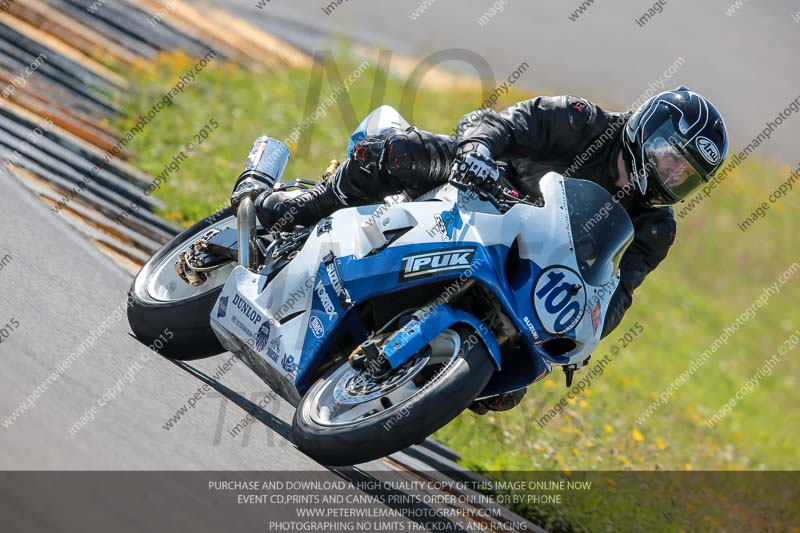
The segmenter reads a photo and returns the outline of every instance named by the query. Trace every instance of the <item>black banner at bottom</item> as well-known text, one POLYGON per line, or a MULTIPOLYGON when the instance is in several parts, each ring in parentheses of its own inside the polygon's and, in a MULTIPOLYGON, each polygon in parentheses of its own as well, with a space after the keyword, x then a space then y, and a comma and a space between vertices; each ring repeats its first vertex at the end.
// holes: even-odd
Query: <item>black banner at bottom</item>
POLYGON ((375 531, 398 532, 425 531, 687 531, 800 531, 800 491, 797 472, 494 472, 477 477, 465 472, 432 472, 362 471, 355 467, 313 472, 0 472, 0 531, 7 532, 161 532, 332 532, 375 531))

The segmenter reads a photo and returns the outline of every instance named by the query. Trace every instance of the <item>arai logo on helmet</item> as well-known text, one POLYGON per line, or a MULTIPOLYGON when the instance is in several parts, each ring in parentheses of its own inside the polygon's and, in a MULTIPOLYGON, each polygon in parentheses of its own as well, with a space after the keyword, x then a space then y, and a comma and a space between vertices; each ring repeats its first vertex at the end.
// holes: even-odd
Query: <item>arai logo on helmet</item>
POLYGON ((716 144, 706 137, 699 136, 696 141, 697 147, 705 160, 711 164, 717 164, 720 160, 720 152, 716 144))

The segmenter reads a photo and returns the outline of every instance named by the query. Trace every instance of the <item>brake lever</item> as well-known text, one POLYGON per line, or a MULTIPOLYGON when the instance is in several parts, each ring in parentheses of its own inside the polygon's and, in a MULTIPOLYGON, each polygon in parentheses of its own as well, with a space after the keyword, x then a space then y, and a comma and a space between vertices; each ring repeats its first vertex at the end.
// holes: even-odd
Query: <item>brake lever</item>
POLYGON ((489 180, 482 180, 474 178, 456 178, 449 181, 457 189, 466 193, 474 193, 481 200, 490 202, 496 209, 502 213, 506 212, 510 209, 509 205, 498 198, 495 191, 502 192, 504 188, 496 182, 490 187, 485 186, 489 180))

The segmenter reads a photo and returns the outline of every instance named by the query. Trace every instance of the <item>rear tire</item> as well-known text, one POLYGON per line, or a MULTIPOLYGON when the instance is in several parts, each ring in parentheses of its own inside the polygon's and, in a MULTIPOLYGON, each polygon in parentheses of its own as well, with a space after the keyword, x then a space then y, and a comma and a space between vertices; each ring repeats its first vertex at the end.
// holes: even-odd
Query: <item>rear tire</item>
MULTIPOLYGON (((494 370, 494 363, 488 350, 472 328, 463 324, 458 324, 442 333, 453 332, 460 340, 457 356, 441 370, 437 377, 431 380, 405 401, 363 419, 344 423, 320 423, 314 413, 325 412, 320 399, 325 397, 324 389, 330 387, 332 379, 344 381, 342 366, 335 369, 315 383, 302 399, 294 415, 293 428, 295 442, 299 449, 314 459, 326 465, 353 465, 381 458, 420 442, 458 416, 484 389, 494 370)), ((349 365, 345 360, 342 365, 349 365)))
POLYGON ((167 357, 178 360, 190 360, 204 358, 225 352, 210 326, 209 317, 222 289, 224 281, 196 295, 171 301, 155 298, 148 290, 151 278, 177 250, 181 250, 193 242, 213 226, 229 223, 233 213, 232 208, 226 208, 211 215, 179 234, 162 247, 142 268, 135 278, 129 291, 128 321, 133 332, 142 343, 152 346, 157 339, 163 340, 156 345, 163 345, 158 352, 167 357), (172 338, 164 343, 166 329, 172 334, 172 338))

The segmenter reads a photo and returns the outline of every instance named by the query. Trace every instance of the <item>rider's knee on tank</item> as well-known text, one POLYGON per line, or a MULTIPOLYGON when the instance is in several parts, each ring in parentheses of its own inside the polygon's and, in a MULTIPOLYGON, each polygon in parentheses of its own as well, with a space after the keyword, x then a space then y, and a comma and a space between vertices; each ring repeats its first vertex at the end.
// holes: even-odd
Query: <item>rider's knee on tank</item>
POLYGON ((343 189, 347 192, 352 191, 354 195, 379 197, 398 192, 412 185, 416 175, 423 169, 427 171, 429 156, 413 127, 407 130, 391 129, 382 135, 370 136, 356 143, 352 151, 348 167, 343 174, 343 189))
POLYGON ((367 199, 371 201, 379 201, 386 196, 408 190, 424 190, 446 181, 448 171, 453 159, 454 145, 452 140, 444 136, 434 134, 411 127, 407 129, 390 129, 385 134, 367 137, 355 144, 347 168, 342 172, 339 186, 344 194, 355 199, 367 199))
POLYGON ((422 131, 412 127, 407 129, 391 129, 381 135, 369 136, 356 143, 349 158, 330 179, 317 185, 313 189, 300 193, 277 192, 263 195, 256 200, 256 213, 262 225, 284 230, 296 226, 312 225, 325 216, 342 207, 382 201, 385 197, 405 191, 421 192, 445 182, 454 155, 454 144, 452 140, 444 136, 422 131))

